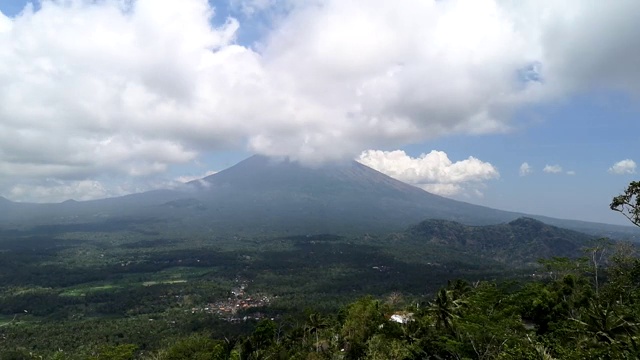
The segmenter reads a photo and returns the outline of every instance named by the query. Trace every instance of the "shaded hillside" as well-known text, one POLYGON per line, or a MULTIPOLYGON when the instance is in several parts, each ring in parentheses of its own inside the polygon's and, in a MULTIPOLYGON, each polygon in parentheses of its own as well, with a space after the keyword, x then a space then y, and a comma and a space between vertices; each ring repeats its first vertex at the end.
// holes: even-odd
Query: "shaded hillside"
POLYGON ((548 225, 534 219, 524 217, 504 224, 484 226, 469 226, 454 222, 442 220, 427 220, 409 228, 402 236, 407 240, 418 242, 424 244, 434 244, 451 247, 465 252, 472 256, 478 256, 503 262, 523 265, 535 262, 540 258, 561 257, 575 257, 581 255, 581 249, 589 244, 593 237, 585 234, 548 225))

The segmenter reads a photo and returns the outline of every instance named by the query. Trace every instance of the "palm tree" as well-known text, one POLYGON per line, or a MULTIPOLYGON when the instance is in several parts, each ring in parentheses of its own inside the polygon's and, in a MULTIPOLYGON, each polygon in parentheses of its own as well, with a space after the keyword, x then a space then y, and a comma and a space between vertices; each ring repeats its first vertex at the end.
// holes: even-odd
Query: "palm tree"
POLYGON ((472 290, 472 288, 468 282, 464 280, 458 279, 452 282, 448 280, 447 289, 452 291, 453 293, 454 298, 458 299, 472 290))
POLYGON ((633 341, 633 337, 637 334, 639 325, 631 316, 618 314, 608 303, 604 306, 592 300, 581 319, 571 318, 581 325, 582 329, 589 340, 611 344, 621 341, 626 337, 633 341))
POLYGON ((316 352, 319 352, 319 331, 324 328, 328 327, 328 323, 324 317, 317 313, 313 313, 309 315, 305 328, 309 334, 315 333, 316 341, 316 352))
POLYGON ((447 290, 446 288, 441 288, 433 302, 430 303, 429 307, 429 311, 435 314, 436 318, 436 327, 439 329, 444 329, 453 334, 454 332, 454 325, 453 323, 454 319, 458 317, 459 308, 465 303, 462 299, 457 297, 455 292, 451 290, 447 290))

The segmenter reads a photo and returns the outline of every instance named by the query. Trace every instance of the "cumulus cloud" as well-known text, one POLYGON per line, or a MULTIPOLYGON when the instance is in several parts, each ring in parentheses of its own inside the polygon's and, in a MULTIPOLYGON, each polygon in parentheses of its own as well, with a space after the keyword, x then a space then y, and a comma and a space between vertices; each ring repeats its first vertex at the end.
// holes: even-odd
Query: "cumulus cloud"
POLYGON ((548 165, 548 164, 543 168, 543 172, 548 173, 554 174, 561 173, 562 171, 562 167, 559 165, 548 165))
MULTIPOLYGON (((521 106, 563 96, 595 86, 639 93, 640 81, 634 60, 640 57, 640 26, 635 15, 640 12, 640 2, 527 1, 507 3, 494 0, 381 0, 353 1, 331 0, 286 1, 286 10, 272 20, 268 32, 251 47, 236 43, 240 20, 216 18, 216 10, 205 0, 42 1, 39 10, 28 7, 12 19, 0 13, 0 177, 53 178, 68 181, 83 181, 107 174, 142 177, 165 172, 171 165, 189 162, 206 152, 240 149, 307 162, 351 158, 367 148, 402 145, 449 134, 484 134, 510 130, 510 115, 521 106)), ((282 4, 273 0, 233 0, 247 17, 282 4)))
POLYGON ((522 176, 526 176, 532 173, 533 171, 532 167, 526 162, 522 163, 519 169, 519 175, 522 176))
POLYGON ((615 163, 613 166, 608 169, 608 172, 614 174, 634 174, 636 171, 637 164, 636 166, 636 162, 630 159, 625 159, 615 163))
POLYGON ((479 189, 485 181, 499 178, 499 171, 491 164, 472 157, 453 163, 445 152, 434 150, 427 154, 422 154, 418 157, 414 158, 399 150, 392 151, 366 150, 356 159, 361 163, 397 179, 422 188, 430 192, 446 196, 457 195, 463 193, 468 194, 473 193, 478 194, 479 189))

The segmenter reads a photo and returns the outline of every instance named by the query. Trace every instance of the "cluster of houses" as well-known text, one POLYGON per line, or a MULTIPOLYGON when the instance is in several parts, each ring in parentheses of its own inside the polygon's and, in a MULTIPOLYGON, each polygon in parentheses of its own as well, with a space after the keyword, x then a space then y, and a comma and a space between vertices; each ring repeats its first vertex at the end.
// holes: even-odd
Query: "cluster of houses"
POLYGON ((262 319, 266 316, 260 312, 251 312, 249 315, 246 310, 253 308, 260 308, 268 306, 270 302, 270 298, 265 295, 251 295, 246 292, 247 287, 247 283, 242 283, 230 291, 230 296, 226 299, 209 303, 202 307, 195 307, 191 309, 191 313, 205 313, 216 314, 221 318, 231 322, 237 322, 251 320, 258 320, 262 319))

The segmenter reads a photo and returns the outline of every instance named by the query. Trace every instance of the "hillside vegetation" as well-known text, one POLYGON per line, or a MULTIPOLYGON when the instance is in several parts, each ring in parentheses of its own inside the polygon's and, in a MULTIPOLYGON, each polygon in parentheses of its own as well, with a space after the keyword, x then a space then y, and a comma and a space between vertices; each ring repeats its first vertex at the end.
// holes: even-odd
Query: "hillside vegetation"
POLYGON ((168 238, 156 222, 94 225, 68 225, 37 227, 30 230, 4 230, 0 244, 0 336, 4 350, 0 359, 33 357, 74 359, 181 358, 239 358, 243 359, 272 358, 424 358, 424 353, 454 354, 450 340, 460 342, 456 347, 469 346, 468 339, 439 323, 432 310, 434 301, 450 301, 461 305, 446 322, 468 319, 470 327, 483 325, 470 317, 474 297, 493 297, 498 315, 509 320, 514 341, 525 347, 524 339, 537 336, 527 323, 532 316, 519 300, 532 286, 543 294, 559 285, 552 285, 550 271, 535 261, 544 256, 569 256, 563 264, 575 267, 568 273, 580 278, 583 293, 591 297, 587 264, 579 258, 592 242, 591 236, 549 226, 532 219, 519 219, 507 224, 473 227, 454 222, 429 220, 392 234, 349 236, 327 234, 265 237, 205 236, 195 233, 168 238), (351 324, 350 313, 363 306, 366 317, 373 316, 366 325, 351 324), (467 279, 460 299, 437 298, 451 293, 456 279, 467 279), (401 325, 388 321, 395 314, 414 313, 412 322, 401 325), (371 354, 391 347, 405 355, 371 354), (317 330, 308 329, 311 314, 319 322, 317 330), (513 286, 505 286, 503 281, 514 281, 513 286), (352 331, 364 332, 355 339, 352 331))
POLYGON ((564 257, 576 257, 587 243, 594 238, 585 234, 548 225, 532 218, 521 218, 505 224, 482 226, 470 226, 444 220, 426 220, 410 228, 403 234, 406 239, 417 243, 446 246, 456 249, 472 256, 479 256, 514 265, 521 266, 525 264, 534 265, 538 259, 555 256, 564 257))
MULTIPOLYGON (((386 234, 362 233, 358 235, 265 233, 253 236, 221 234, 196 228, 191 231, 177 230, 157 219, 84 223, 65 223, 0 230, 0 359, 449 359, 634 359, 640 356, 638 344, 640 317, 640 263, 633 245, 600 239, 552 226, 530 218, 521 218, 499 225, 473 226, 445 220, 426 220, 398 232, 386 234)), ((637 200, 638 184, 610 205, 640 225, 640 205, 637 200)), ((170 207, 198 209, 199 205, 191 201, 171 201, 170 207)))
MULTIPOLYGON (((332 310, 318 311, 310 310, 267 318, 234 321, 202 312, 166 311, 144 316, 131 314, 117 318, 35 321, 22 314, 7 317, 0 330, 3 346, 0 355, 3 359, 430 359, 636 359, 640 354, 637 346, 640 318, 640 264, 631 247, 600 242, 586 252, 588 256, 575 259, 557 258, 545 261, 535 277, 526 282, 450 281, 429 297, 414 298, 395 291, 382 296, 361 298, 332 310)), ((168 286, 134 295, 139 299, 177 293, 168 286)), ((101 291, 85 288, 83 292, 101 291)))

